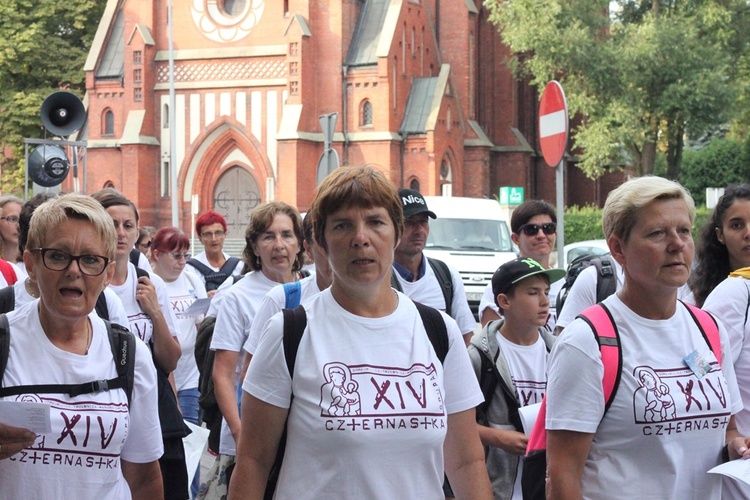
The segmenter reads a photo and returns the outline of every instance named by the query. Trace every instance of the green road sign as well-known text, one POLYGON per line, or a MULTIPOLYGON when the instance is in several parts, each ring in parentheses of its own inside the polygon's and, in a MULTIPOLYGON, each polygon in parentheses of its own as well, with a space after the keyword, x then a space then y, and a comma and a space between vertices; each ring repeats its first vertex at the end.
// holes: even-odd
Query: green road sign
POLYGON ((524 201, 524 187, 515 187, 507 186, 505 187, 500 187, 499 192, 499 199, 501 205, 521 205, 524 201))

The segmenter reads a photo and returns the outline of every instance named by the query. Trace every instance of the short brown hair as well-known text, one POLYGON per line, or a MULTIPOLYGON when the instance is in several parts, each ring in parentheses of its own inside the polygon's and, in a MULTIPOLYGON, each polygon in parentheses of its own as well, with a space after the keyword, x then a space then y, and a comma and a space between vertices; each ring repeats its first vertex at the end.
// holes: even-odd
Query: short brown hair
POLYGON ((257 243, 258 237, 272 225, 275 216, 280 213, 289 216, 292 221, 294 233, 297 239, 299 247, 292 269, 293 273, 299 271, 304 264, 304 252, 302 224, 301 216, 296 208, 281 201, 276 201, 261 205, 254 209, 250 216, 250 221, 246 230, 245 239, 246 244, 243 254, 246 266, 253 271, 261 271, 262 263, 253 250, 253 245, 257 243))
POLYGON ((315 241, 328 252, 328 248, 324 237, 326 218, 340 209, 356 207, 366 208, 377 207, 385 208, 394 225, 396 236, 394 246, 398 241, 403 233, 404 221, 402 203, 395 186, 382 172, 370 166, 360 166, 358 167, 341 167, 326 177, 317 189, 308 216, 313 216, 313 226, 315 241))

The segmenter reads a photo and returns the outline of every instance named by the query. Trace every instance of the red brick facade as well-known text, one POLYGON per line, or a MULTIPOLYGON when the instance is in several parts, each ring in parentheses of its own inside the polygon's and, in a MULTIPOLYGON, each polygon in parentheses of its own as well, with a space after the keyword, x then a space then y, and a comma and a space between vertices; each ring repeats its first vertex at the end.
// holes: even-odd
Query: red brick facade
MULTIPOLYGON (((191 195, 199 195, 200 212, 212 208, 244 221, 252 206, 276 198, 305 209, 309 206, 316 183, 318 161, 325 148, 318 116, 338 112, 333 144, 342 165, 376 164, 399 186, 417 186, 424 193, 496 198, 500 186, 523 186, 527 196, 555 201, 555 174, 536 154, 536 91, 525 82, 516 81, 504 63, 509 54, 480 0, 404 0, 387 2, 371 64, 347 64, 348 55, 362 26, 361 15, 372 0, 235 0, 233 12, 223 11, 224 1, 174 0, 175 123, 169 123, 167 0, 109 1, 86 67, 89 148, 86 191, 91 192, 111 184, 138 204, 144 223, 157 226, 170 224, 172 194, 179 198, 181 227, 189 231, 191 195), (424 105, 423 129, 406 133, 402 129, 416 79, 431 79, 435 93, 424 105), (101 78, 101 62, 111 53, 122 58, 122 78, 101 78), (169 193, 169 160, 174 149, 178 167, 178 193, 169 193), (107 131, 107 112, 113 113, 113 130, 107 131), (175 127, 176 144, 170 144, 171 127, 175 127), (119 53, 112 46, 121 42, 119 53)), ((568 166, 568 204, 591 203, 602 198, 598 185, 568 166)))

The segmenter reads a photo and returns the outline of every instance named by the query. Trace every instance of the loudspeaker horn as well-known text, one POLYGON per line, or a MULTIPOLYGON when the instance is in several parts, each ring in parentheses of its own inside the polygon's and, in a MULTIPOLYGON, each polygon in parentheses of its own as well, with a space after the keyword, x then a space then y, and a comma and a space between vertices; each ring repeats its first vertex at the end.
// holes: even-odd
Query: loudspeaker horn
POLYGON ((85 109, 81 100, 73 93, 66 91, 58 91, 49 95, 44 101, 41 108, 41 120, 45 128, 51 133, 58 136, 68 136, 79 130, 83 126, 85 119, 85 109))
POLYGON ((68 174, 70 168, 68 158, 64 151, 60 147, 51 145, 41 145, 34 150, 28 157, 28 175, 35 183, 43 187, 53 187, 62 183, 68 174))

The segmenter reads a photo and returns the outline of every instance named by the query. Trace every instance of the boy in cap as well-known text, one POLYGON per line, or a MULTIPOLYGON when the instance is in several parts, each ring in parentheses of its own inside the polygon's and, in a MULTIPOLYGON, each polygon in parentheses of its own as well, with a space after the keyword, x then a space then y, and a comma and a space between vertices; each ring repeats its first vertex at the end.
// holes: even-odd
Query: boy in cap
POLYGON ((518 413, 519 407, 540 403, 545 392, 548 353, 555 339, 545 327, 550 306, 549 294, 550 284, 566 275, 563 269, 546 269, 532 258, 519 258, 501 265, 494 273, 491 282, 496 304, 502 311, 502 317, 485 325, 480 333, 473 337, 468 349, 472 364, 485 397, 485 402, 477 407, 477 419, 480 438, 486 449, 486 461, 495 499, 522 499, 521 482, 522 461, 528 438, 523 432, 518 413))

